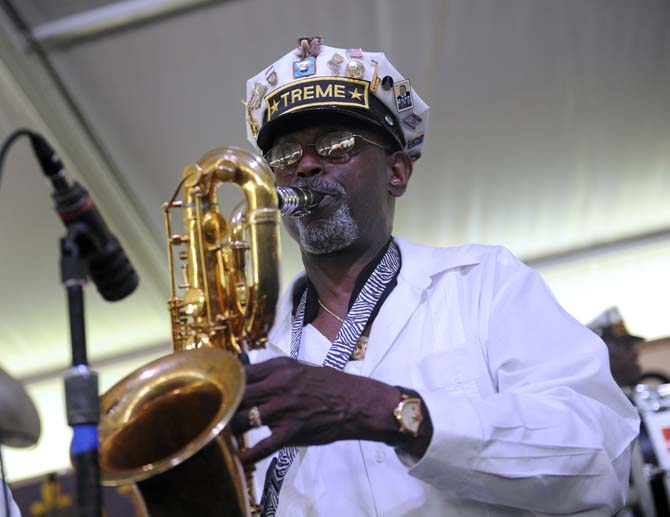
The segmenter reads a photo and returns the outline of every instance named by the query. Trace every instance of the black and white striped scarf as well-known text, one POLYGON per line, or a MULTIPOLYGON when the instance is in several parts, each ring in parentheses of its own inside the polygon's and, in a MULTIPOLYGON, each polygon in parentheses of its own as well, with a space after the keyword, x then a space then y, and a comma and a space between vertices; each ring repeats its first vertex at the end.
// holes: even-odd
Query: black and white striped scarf
MULTIPOLYGON (((341 370, 345 367, 373 312, 377 312, 379 307, 395 284, 401 265, 400 253, 396 244, 391 240, 384 255, 358 294, 332 344, 322 365, 341 370)), ((261 504, 263 517, 274 517, 277 511, 279 492, 286 475, 298 451, 298 446, 283 447, 268 469, 261 504)), ((290 353, 292 358, 297 359, 299 351, 303 328, 308 289, 306 288, 301 296, 292 325, 291 348, 290 353)))

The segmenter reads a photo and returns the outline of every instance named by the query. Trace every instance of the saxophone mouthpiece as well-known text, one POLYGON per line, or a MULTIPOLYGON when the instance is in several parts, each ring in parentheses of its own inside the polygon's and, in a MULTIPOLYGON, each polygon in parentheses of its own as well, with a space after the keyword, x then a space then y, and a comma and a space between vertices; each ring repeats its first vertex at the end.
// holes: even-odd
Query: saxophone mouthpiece
POLYGON ((282 215, 288 215, 294 217, 302 217, 310 213, 313 209, 319 205, 324 196, 323 194, 305 188, 297 187, 277 187, 278 201, 278 207, 282 215))

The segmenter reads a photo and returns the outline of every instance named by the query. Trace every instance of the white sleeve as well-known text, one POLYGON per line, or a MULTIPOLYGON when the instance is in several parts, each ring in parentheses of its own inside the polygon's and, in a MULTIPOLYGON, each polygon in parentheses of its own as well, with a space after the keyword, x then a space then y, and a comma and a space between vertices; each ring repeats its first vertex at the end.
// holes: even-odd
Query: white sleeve
POLYGON ((570 514, 596 511, 597 515, 612 515, 623 505, 628 486, 630 449, 639 429, 639 415, 611 377, 606 347, 598 337, 576 321, 560 307, 539 275, 517 261, 506 273, 497 272, 497 287, 479 301, 480 341, 496 391, 493 396, 481 399, 450 395, 440 390, 420 390, 433 422, 434 434, 426 454, 409 470, 410 474, 457 497, 522 509, 543 514, 570 514))
POLYGON ((19 509, 12 497, 11 491, 7 485, 0 483, 0 516, 5 516, 7 506, 5 500, 6 493, 8 496, 9 517, 22 517, 19 509))

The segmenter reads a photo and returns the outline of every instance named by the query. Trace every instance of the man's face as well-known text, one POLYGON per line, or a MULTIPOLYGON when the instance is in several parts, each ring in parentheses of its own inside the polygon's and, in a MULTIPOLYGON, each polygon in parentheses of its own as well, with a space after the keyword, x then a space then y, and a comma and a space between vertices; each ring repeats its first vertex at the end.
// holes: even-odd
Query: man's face
POLYGON ((641 373, 641 369, 638 363, 638 354, 635 342, 627 338, 609 338, 605 340, 608 348, 610 359, 610 368, 615 381, 621 386, 634 386, 640 377, 641 373))
POLYGON ((346 130, 383 145, 383 139, 373 132, 349 127, 335 126, 322 126, 304 129, 284 134, 275 140, 274 145, 289 142, 303 145, 303 158, 285 172, 276 176, 278 186, 293 186, 309 188, 326 195, 319 206, 309 215, 299 218, 285 217, 284 221, 288 232, 300 245, 303 252, 320 255, 339 251, 358 245, 364 245, 390 233, 393 205, 388 192, 387 156, 384 150, 357 138, 354 150, 345 157, 333 160, 322 157, 317 154, 313 145, 319 138, 336 131, 346 130))

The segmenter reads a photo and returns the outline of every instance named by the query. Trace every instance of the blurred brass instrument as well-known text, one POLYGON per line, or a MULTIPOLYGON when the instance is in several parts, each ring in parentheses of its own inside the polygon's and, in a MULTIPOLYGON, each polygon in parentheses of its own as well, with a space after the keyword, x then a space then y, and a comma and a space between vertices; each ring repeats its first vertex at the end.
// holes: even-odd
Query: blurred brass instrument
POLYGON ((302 215, 321 200, 320 194, 299 189, 276 190, 271 170, 259 157, 242 149, 217 148, 204 155, 197 163, 187 166, 172 199, 164 205, 171 279, 171 295, 168 304, 171 316, 174 353, 152 362, 130 374, 102 396, 99 450, 103 484, 115 486, 135 483, 150 516, 248 516, 256 513, 250 473, 245 473, 239 461, 238 446, 244 447, 242 437, 234 437, 227 425, 241 400, 245 385, 244 372, 241 362, 247 350, 263 348, 274 318, 279 286, 279 205, 284 213, 302 215), (234 183, 244 192, 245 201, 234 212, 229 223, 221 213, 217 198, 217 187, 222 183, 234 183), (173 234, 170 212, 174 207, 183 209, 184 233, 173 234), (183 282, 175 283, 174 254, 182 261, 183 282), (183 188, 183 200, 176 199, 183 188))

